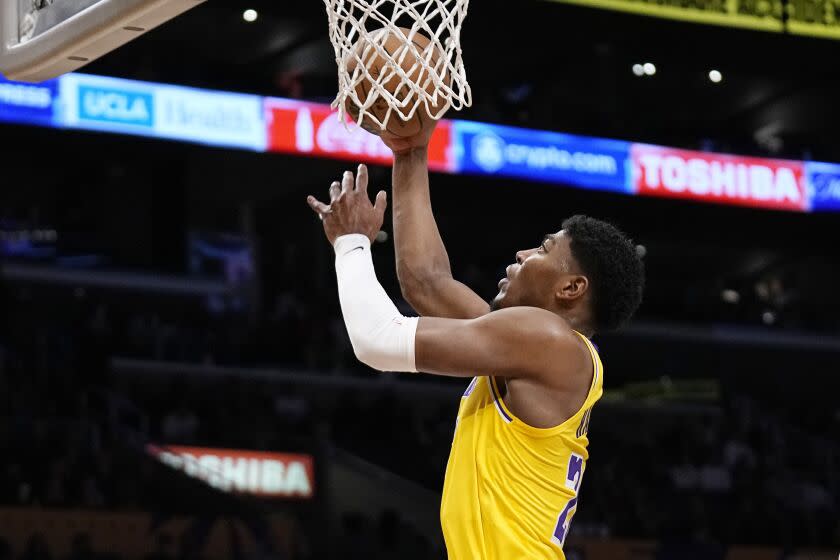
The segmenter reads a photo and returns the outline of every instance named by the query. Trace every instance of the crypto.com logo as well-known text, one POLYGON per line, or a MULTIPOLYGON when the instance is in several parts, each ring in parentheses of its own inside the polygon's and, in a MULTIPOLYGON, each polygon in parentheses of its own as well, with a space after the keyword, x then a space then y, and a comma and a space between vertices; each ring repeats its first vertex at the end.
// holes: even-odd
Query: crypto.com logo
POLYGON ((494 134, 485 133, 474 136, 471 143, 472 151, 472 158, 477 165, 484 171, 488 173, 493 173, 505 166, 506 162, 505 150, 507 145, 504 140, 494 134))

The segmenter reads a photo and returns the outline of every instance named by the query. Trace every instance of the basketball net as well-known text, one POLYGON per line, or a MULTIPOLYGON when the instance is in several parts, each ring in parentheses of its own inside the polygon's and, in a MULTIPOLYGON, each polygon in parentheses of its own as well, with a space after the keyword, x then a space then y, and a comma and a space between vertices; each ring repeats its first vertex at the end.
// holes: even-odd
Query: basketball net
POLYGON ((330 39, 334 47, 338 69, 339 92, 331 107, 338 108, 340 121, 346 123, 345 104, 348 99, 359 108, 358 122, 369 119, 384 131, 393 114, 407 122, 422 106, 433 119, 440 119, 449 108, 459 110, 472 105, 472 97, 463 64, 460 37, 461 26, 467 14, 469 0, 324 0, 329 18, 330 39), (410 29, 404 45, 390 54, 384 46, 388 36, 405 37, 399 27, 410 29), (368 63, 379 56, 387 63, 373 75, 368 68, 368 63), (432 40, 422 51, 412 40, 419 33, 432 40), (360 99, 356 88, 363 82, 373 84, 365 99, 360 99), (377 102, 381 105, 383 100, 389 108, 381 119, 371 110, 377 102), (397 77, 399 85, 392 91, 384 87, 397 77), (418 62, 409 68, 403 68, 402 63, 407 58, 418 62), (348 71, 348 63, 355 59, 353 72, 348 71))

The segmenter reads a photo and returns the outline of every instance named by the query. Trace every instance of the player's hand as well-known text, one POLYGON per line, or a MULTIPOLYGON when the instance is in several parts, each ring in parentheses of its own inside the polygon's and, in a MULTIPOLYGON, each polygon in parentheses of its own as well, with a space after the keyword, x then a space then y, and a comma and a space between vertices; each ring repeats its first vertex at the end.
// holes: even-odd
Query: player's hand
POLYGON ((401 137, 395 136, 387 132, 382 132, 380 135, 386 146, 396 155, 402 154, 418 148, 427 149, 432 136, 438 121, 426 117, 423 122, 423 129, 416 135, 408 137, 401 137))
POLYGON ((321 218, 326 236, 332 245, 339 236, 357 233, 365 235, 373 242, 383 223, 387 200, 385 191, 379 191, 373 205, 370 200, 367 192, 368 184, 368 173, 366 165, 360 164, 356 178, 350 170, 345 172, 341 181, 334 181, 329 190, 330 201, 329 205, 322 203, 312 196, 307 197, 307 202, 314 212, 321 218))

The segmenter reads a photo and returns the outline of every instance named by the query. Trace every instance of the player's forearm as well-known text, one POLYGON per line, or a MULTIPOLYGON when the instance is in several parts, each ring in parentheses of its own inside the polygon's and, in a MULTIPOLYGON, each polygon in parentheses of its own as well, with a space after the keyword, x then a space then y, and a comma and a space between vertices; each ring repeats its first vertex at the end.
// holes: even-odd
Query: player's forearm
POLYGON ((404 293, 423 285, 436 278, 451 277, 450 262, 431 208, 426 148, 420 148, 395 155, 393 170, 393 214, 397 272, 404 293))
POLYGON ((382 371, 415 372, 415 335, 419 319, 403 317, 377 280, 371 254, 369 240, 365 235, 351 234, 336 238, 334 246, 336 257, 335 264, 340 303, 347 331, 356 356, 359 360, 373 368, 382 371))

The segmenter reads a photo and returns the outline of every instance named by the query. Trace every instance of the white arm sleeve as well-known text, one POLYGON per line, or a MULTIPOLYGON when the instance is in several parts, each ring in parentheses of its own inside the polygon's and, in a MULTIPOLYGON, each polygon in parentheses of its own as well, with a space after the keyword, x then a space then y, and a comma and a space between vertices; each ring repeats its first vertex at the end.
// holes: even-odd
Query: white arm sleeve
POLYGON ((361 234, 351 234, 338 237, 334 244, 336 258, 335 262, 340 302, 349 337, 358 360, 379 371, 415 372, 415 336, 419 318, 403 317, 377 279, 372 259, 369 239, 361 234))

